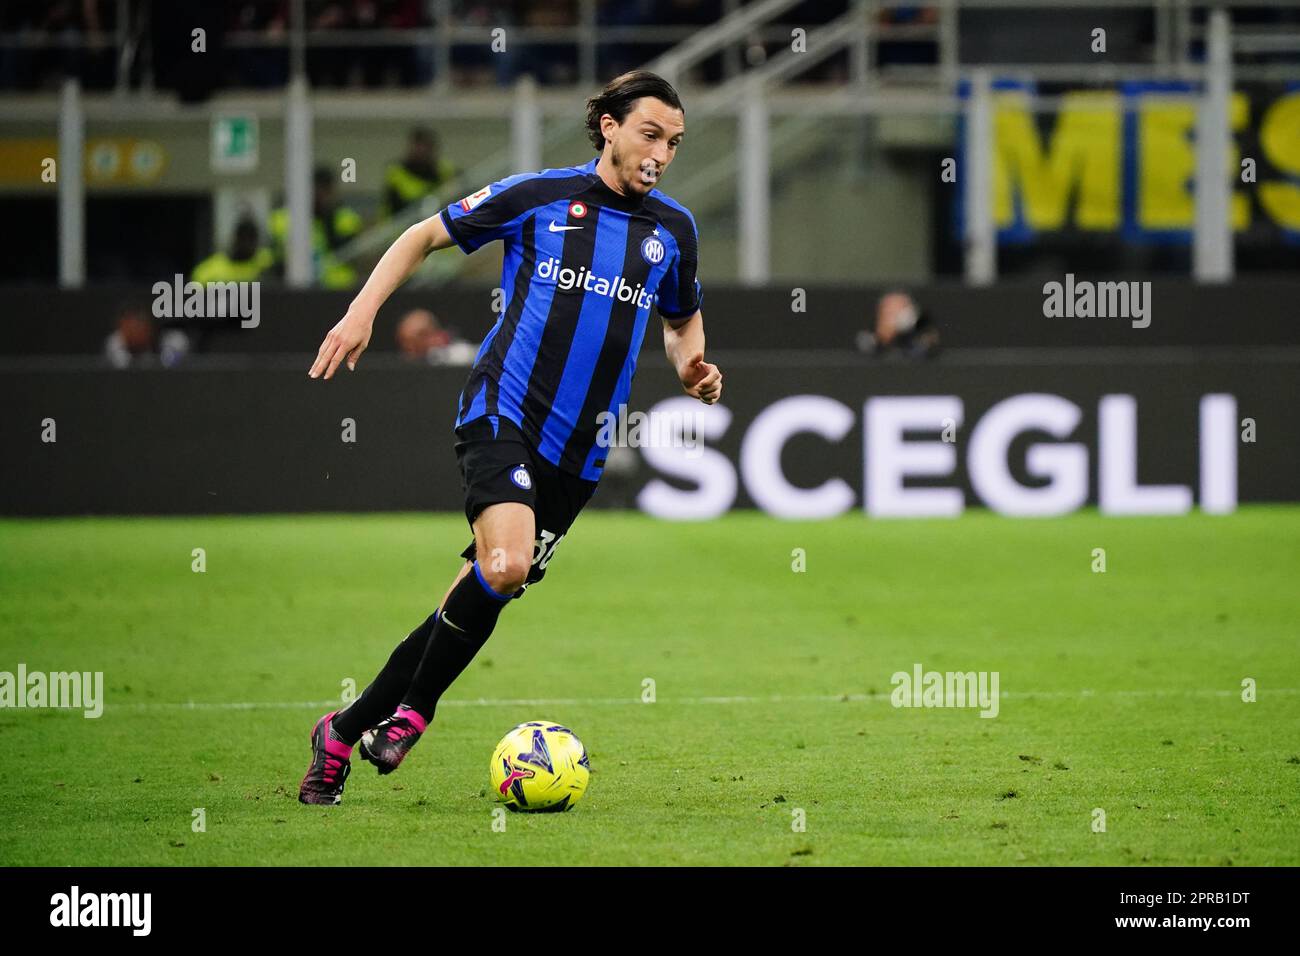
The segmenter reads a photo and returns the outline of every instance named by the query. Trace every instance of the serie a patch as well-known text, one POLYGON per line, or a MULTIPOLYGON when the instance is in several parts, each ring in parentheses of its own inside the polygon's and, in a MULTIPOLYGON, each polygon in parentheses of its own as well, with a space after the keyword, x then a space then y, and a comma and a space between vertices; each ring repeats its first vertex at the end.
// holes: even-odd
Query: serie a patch
POLYGON ((483 188, 463 198, 460 202, 462 209, 466 212, 470 211, 491 195, 491 190, 490 186, 484 186, 483 188))

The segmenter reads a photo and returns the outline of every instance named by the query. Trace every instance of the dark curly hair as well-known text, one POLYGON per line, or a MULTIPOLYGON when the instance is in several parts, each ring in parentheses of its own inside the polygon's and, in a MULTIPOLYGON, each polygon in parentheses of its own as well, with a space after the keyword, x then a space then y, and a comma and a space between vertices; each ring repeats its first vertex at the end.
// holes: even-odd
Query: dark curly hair
POLYGON ((668 81, 654 73, 644 70, 635 70, 624 73, 612 80, 598 93, 588 99, 586 105, 586 122, 589 138, 596 150, 604 150, 605 140, 600 127, 601 116, 608 113, 621 124, 638 98, 649 96, 660 100, 668 105, 685 112, 677 92, 668 81))

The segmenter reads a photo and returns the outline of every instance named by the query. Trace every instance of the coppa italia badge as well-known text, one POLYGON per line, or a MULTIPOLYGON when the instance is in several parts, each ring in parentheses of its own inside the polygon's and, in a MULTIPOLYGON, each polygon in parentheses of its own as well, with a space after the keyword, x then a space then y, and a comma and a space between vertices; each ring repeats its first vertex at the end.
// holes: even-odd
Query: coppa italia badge
POLYGON ((569 214, 575 218, 584 218, 587 214, 587 207, 582 201, 573 201, 569 208, 569 214))
POLYGON ((483 188, 460 200, 460 205, 465 212, 469 212, 484 200, 490 196, 490 186, 484 186, 483 188))

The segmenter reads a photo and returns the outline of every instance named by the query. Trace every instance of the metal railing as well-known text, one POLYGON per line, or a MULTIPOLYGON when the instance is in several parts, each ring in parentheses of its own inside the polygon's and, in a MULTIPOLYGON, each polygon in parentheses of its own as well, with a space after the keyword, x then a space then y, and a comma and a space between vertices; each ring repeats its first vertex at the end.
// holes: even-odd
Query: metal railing
MULTIPOLYGON (((574 50, 574 81, 586 88, 598 84, 601 53, 616 48, 646 51, 667 44, 673 48, 651 60, 651 67, 674 80, 686 82, 691 69, 720 54, 723 82, 761 66, 762 56, 750 63, 745 52, 755 45, 789 45, 792 26, 773 22, 796 6, 799 0, 723 0, 724 18, 709 26, 601 24, 596 0, 578 0, 576 22, 566 26, 524 26, 504 21, 480 24, 457 22, 450 0, 430 0, 431 25, 406 29, 381 28, 313 29, 306 24, 304 0, 292 0, 287 31, 234 30, 223 33, 223 45, 229 50, 285 50, 290 77, 303 71, 308 49, 418 49, 426 53, 432 65, 431 85, 443 91, 451 86, 456 52, 482 49, 494 41, 494 30, 502 30, 509 49, 548 47, 574 50)), ((863 32, 850 52, 854 80, 951 85, 959 74, 981 65, 961 62, 960 22, 963 11, 1004 11, 1009 14, 1054 8, 1050 0, 849 0, 863 15, 863 32), (892 42, 929 43, 934 63, 880 65, 879 47, 892 42), (887 20, 892 10, 932 9, 934 22, 896 23, 887 20)), ((1213 10, 1295 10, 1296 0, 1087 0, 1071 6, 1070 10, 1137 11, 1152 14, 1153 36, 1149 58, 1082 65, 1025 61, 1001 64, 1047 80, 1084 81, 1096 78, 1098 69, 1127 76, 1172 75, 1185 80, 1203 76, 1202 54, 1208 28, 1196 15, 1213 10)), ((117 91, 129 92, 135 74, 143 91, 153 89, 149 4, 133 0, 117 0, 112 35, 69 28, 56 33, 29 29, 0 33, 0 51, 8 53, 41 50, 87 53, 112 49, 117 91)), ((1239 79, 1252 80, 1288 79, 1294 72, 1289 64, 1239 62, 1240 56, 1300 55, 1300 30, 1293 25, 1284 32, 1243 26, 1235 31, 1230 46, 1239 79)), ((802 25, 809 35, 826 27, 827 20, 802 25)))
MULTIPOLYGON (((740 273, 744 282, 759 284, 770 278, 770 159, 790 130, 771 137, 771 117, 888 116, 929 112, 965 116, 967 142, 965 271, 968 283, 987 284, 997 276, 996 236, 989 197, 992 144, 990 69, 970 70, 954 55, 940 58, 939 70, 972 80, 970 95, 960 98, 953 82, 906 92, 879 82, 870 69, 871 46, 877 36, 870 14, 881 6, 863 0, 842 17, 809 32, 803 53, 790 48, 690 100, 692 117, 730 117, 736 121, 740 139, 734 155, 717 158, 679 190, 686 199, 704 183, 721 184, 735 174, 740 273), (814 97, 791 95, 790 81, 822 59, 847 50, 856 71, 851 84, 814 97)), ((1147 66, 1151 76, 1202 81, 1203 91, 1175 94, 1197 105, 1194 272, 1199 280, 1224 280, 1232 275, 1232 237, 1227 213, 1228 184, 1220 172, 1226 168, 1229 137, 1227 98, 1233 76, 1243 75, 1233 53, 1258 47, 1289 50, 1290 35, 1262 42, 1252 33, 1245 44, 1235 41, 1227 14, 1214 12, 1204 30, 1184 26, 1168 34, 1205 41, 1209 54, 1204 63, 1183 63, 1164 55, 1160 64, 1147 66)), ((548 117, 573 117, 572 96, 540 95, 535 85, 525 79, 508 94, 485 97, 433 97, 419 108, 424 120, 466 115, 501 122, 507 112, 512 146, 465 171, 461 182, 481 184, 518 170, 539 168, 544 150, 573 135, 574 126, 544 132, 548 117)), ((285 116, 285 185, 292 216, 288 280, 296 285, 310 282, 308 259, 309 184, 313 159, 311 140, 313 116, 375 117, 385 108, 371 99, 348 102, 311 97, 300 73, 287 98, 259 101, 258 110, 285 116)), ((60 113, 60 148, 65 158, 81 155, 87 114, 157 120, 169 115, 206 115, 207 107, 158 106, 159 101, 111 98, 87 104, 73 81, 65 88, 60 113)), ((651 65, 683 74, 791 6, 789 0, 767 0, 741 8, 651 65)), ((83 222, 84 188, 78 173, 59 178, 60 282, 79 286, 84 276, 83 222)), ((405 226, 432 211, 424 207, 362 237, 342 252, 355 261, 371 256, 405 226)), ((1191 5, 1171 0, 1142 3, 1104 0, 1094 6, 1157 8, 1163 19, 1176 21, 1191 5)), ((447 257, 416 281, 446 281, 460 268, 463 257, 447 257)), ((1014 0, 970 0, 962 6, 1005 9, 1042 5, 1014 0)), ((1141 75, 1109 68, 1090 75, 1092 83, 1141 75)), ((1033 68, 1014 66, 997 73, 1042 78, 1033 68)), ((1281 68, 1288 79, 1300 78, 1300 64, 1281 68)), ((953 32, 941 18, 935 29, 940 40, 953 32)), ((30 113, 20 102, 7 115, 30 113)), ((409 115, 409 105, 392 109, 392 115, 409 115)), ((1049 98, 1037 97, 1035 109, 1047 108, 1049 98)), ((953 13, 959 6, 952 0, 939 5, 953 13)), ((1278 6, 1256 2, 1237 6, 1278 6)))

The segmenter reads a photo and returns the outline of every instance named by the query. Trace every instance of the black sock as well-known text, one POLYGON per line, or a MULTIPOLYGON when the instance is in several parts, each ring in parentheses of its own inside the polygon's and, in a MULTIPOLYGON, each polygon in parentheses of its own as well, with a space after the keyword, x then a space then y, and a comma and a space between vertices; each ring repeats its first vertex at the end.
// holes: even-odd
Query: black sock
POLYGON ((393 713, 410 683, 423 657, 439 613, 435 611, 395 648, 386 664, 372 682, 354 702, 338 713, 331 723, 332 736, 349 745, 355 745, 365 731, 393 713))
POLYGON ((512 596, 498 594, 487 585, 475 561, 472 573, 465 576, 447 598, 422 659, 402 700, 402 705, 417 711, 427 722, 432 720, 437 703, 442 694, 467 666, 492 633, 500 613, 512 596))

